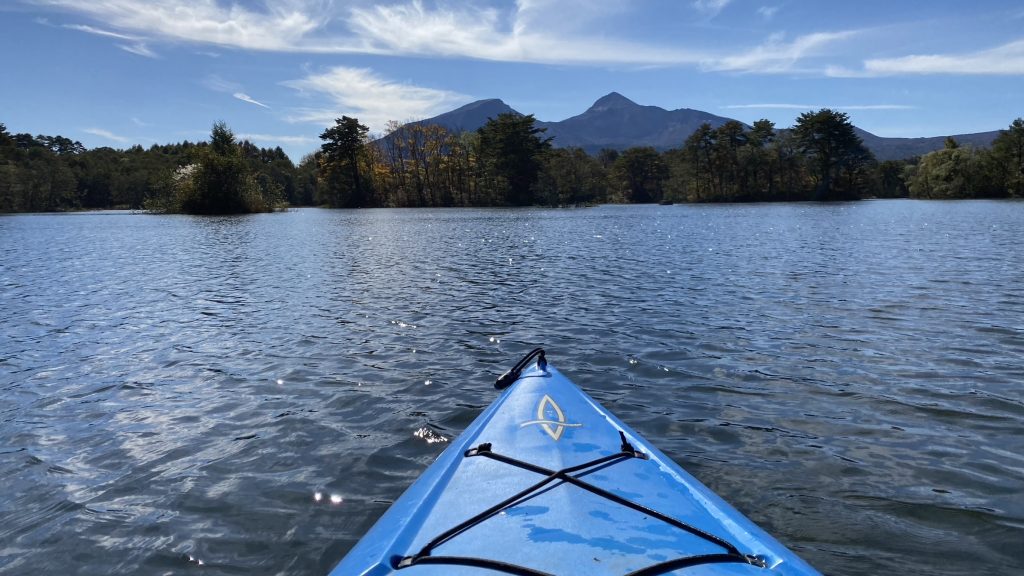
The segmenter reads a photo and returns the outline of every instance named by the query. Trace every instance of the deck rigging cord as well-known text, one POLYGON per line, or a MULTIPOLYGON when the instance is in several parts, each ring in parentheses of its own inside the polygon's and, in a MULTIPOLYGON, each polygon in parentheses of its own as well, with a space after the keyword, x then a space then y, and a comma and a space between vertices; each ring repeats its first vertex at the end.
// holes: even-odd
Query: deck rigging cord
MULTIPOLYGON (((535 496, 549 487, 568 484, 663 522, 723 548, 723 553, 681 557, 661 562, 630 572, 624 576, 655 576, 696 565, 723 563, 740 563, 765 568, 766 564, 762 558, 741 552, 727 540, 587 482, 580 478, 594 471, 632 459, 648 460, 648 456, 634 448, 620 429, 619 434, 621 442, 618 452, 559 470, 553 470, 495 452, 491 443, 483 443, 465 452, 464 457, 485 457, 541 475, 543 479, 436 536, 413 555, 392 557, 392 567, 397 570, 417 565, 456 565, 483 568, 518 576, 556 576, 535 569, 490 559, 482 558, 432 555, 434 549, 501 512, 535 496)), ((543 349, 537 347, 497 380, 495 387, 500 389, 508 386, 520 377, 522 371, 534 357, 538 357, 538 366, 543 370, 547 366, 543 349)))

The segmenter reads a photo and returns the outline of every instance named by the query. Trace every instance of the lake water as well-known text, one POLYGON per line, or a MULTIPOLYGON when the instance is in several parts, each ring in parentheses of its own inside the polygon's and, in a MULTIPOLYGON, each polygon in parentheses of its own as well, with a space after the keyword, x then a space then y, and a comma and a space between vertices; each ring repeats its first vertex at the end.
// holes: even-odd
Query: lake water
POLYGON ((0 574, 323 574, 494 396, 493 379, 535 345, 544 345, 555 365, 671 457, 819 569, 828 574, 1021 574, 1024 565, 1024 202, 869 201, 860 203, 696 206, 611 206, 572 210, 295 210, 281 214, 212 218, 111 213, 0 216, 0 574))

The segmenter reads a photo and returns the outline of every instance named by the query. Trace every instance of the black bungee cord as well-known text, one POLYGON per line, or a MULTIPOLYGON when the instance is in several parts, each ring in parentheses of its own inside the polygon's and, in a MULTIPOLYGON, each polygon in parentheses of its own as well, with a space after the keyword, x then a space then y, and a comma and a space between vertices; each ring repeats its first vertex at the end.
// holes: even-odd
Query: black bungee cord
MULTIPOLYGON (((464 457, 485 457, 541 475, 541 480, 438 535, 417 552, 407 556, 396 556, 391 559, 393 568, 397 570, 417 565, 441 565, 474 567, 516 576, 556 576, 535 569, 486 558, 441 556, 431 555, 435 548, 518 503, 529 499, 553 484, 570 485, 661 521, 724 549, 724 553, 698 555, 671 559, 633 571, 624 576, 655 576, 694 566, 721 563, 740 563, 762 568, 767 568, 764 558, 740 552, 731 542, 582 480, 588 472, 631 459, 647 460, 649 456, 631 446, 621 429, 618 434, 621 441, 620 451, 597 459, 558 470, 552 470, 493 452, 491 443, 483 443, 465 452, 464 457)), ((545 370, 547 365, 544 350, 538 347, 527 354, 511 369, 500 376, 495 383, 495 388, 503 390, 520 378, 523 369, 536 357, 539 369, 545 370)))

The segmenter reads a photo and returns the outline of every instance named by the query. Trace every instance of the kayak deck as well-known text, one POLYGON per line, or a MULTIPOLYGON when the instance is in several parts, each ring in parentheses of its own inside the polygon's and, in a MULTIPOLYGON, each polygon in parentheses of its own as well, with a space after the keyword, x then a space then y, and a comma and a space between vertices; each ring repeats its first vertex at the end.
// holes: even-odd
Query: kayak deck
POLYGON ((713 574, 812 575, 817 572, 722 500, 578 388, 553 367, 533 365, 465 430, 396 502, 332 572, 332 576, 403 574, 414 576, 479 574, 650 576, 657 574, 709 575, 713 574))

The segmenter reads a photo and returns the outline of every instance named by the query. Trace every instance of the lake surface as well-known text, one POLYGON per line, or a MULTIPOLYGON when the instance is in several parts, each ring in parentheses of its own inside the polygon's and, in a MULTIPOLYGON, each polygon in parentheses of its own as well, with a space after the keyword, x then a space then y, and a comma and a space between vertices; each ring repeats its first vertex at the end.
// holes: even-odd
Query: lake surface
POLYGON ((211 218, 112 213, 0 216, 0 574, 47 574, 325 574, 436 456, 496 395, 492 380, 534 345, 544 345, 553 364, 692 473, 824 573, 965 575, 1024 573, 1024 202, 869 201, 860 203, 696 206, 611 206, 572 210, 295 210, 280 214, 211 218))

